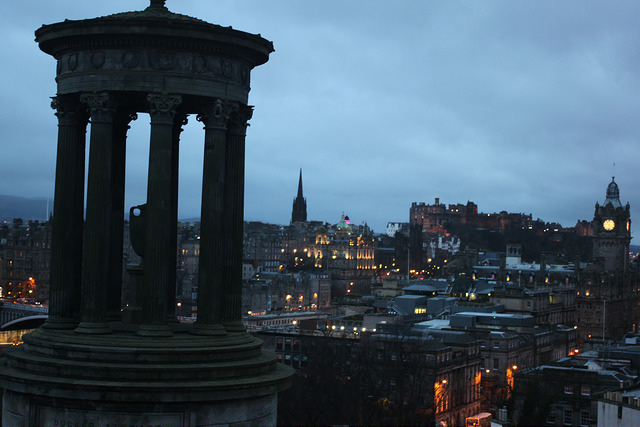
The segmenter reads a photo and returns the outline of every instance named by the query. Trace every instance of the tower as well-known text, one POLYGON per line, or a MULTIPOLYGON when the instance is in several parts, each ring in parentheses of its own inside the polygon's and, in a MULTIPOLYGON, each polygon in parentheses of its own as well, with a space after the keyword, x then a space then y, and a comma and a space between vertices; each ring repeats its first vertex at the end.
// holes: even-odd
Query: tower
POLYGON ((599 258, 604 260, 604 268, 609 271, 623 273, 628 269, 628 261, 629 246, 631 238, 630 227, 630 207, 628 202, 623 208, 619 198, 619 188, 613 176, 612 180, 609 184, 606 191, 606 199, 602 205, 596 203, 593 223, 593 258, 596 262, 599 258))
POLYGON ((291 224, 298 222, 307 222, 307 211, 306 200, 303 195, 302 174, 302 170, 300 169, 298 188, 297 195, 294 199, 292 211, 291 224))
POLYGON ((57 93, 52 104, 58 120, 58 151, 55 183, 49 316, 43 327, 23 336, 24 344, 7 350, 0 360, 0 387, 3 393, 1 426, 96 425, 159 425, 168 426, 223 425, 275 425, 278 392, 287 387, 293 370, 277 361, 275 353, 262 349, 262 342, 248 333, 242 323, 242 265, 245 136, 253 108, 248 105, 250 70, 267 62, 274 45, 262 37, 168 11, 163 0, 151 0, 147 9, 84 20, 70 20, 41 27, 35 33, 40 49, 57 59, 57 93), (175 311, 176 261, 176 236, 180 134, 189 114, 204 125, 202 148, 204 152, 198 303, 196 324, 178 322, 175 311), (126 306, 122 307, 122 261, 126 147, 128 123, 137 118, 137 112, 150 114, 150 140, 147 194, 145 203, 132 209, 130 229, 133 248, 144 262, 127 268, 137 272, 126 306), (84 205, 86 130, 90 120, 86 209, 84 205))

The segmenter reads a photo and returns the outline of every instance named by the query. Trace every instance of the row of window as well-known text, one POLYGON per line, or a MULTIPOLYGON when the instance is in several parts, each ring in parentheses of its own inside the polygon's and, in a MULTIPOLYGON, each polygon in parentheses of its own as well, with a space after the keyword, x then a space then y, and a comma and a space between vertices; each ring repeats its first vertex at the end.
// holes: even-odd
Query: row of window
POLYGON ((303 368, 308 366, 308 358, 306 355, 292 354, 285 353, 285 354, 279 353, 277 354, 278 362, 285 363, 283 364, 289 365, 295 368, 303 368))
MULTIPOLYGON (((485 358, 481 358, 480 361, 480 368, 483 369, 488 369, 489 362, 489 358, 486 359, 486 364, 485 362, 485 358)), ((493 370, 499 370, 500 366, 499 359, 494 357, 493 362, 493 370)))
MULTIPOLYGON (((584 410, 580 412, 580 426, 582 427, 589 426, 591 421, 590 412, 584 410)), ((563 425, 574 425, 573 418, 573 411, 569 409, 565 409, 563 412, 563 425)), ((556 420, 555 413, 551 412, 549 415, 547 421, 548 424, 555 424, 556 420)))
POLYGON ((301 340, 296 338, 292 338, 276 337, 276 350, 292 351, 297 352, 301 351, 301 340))
MULTIPOLYGON (((582 385, 580 389, 580 394, 584 396, 590 396, 590 392, 591 390, 589 385, 582 385)), ((567 394, 574 394, 574 386, 572 385, 565 385, 564 388, 564 393, 567 394)))

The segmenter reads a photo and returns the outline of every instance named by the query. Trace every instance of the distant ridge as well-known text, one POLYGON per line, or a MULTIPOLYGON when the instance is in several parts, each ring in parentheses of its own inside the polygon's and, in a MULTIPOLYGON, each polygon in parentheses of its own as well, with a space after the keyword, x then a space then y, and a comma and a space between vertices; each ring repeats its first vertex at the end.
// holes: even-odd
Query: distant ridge
POLYGON ((0 195, 0 221, 5 221, 10 222, 15 218, 21 218, 25 221, 32 220, 46 221, 53 212, 53 200, 42 197, 32 198, 27 198, 18 196, 0 195), (47 210, 47 203, 48 205, 48 213, 47 210))

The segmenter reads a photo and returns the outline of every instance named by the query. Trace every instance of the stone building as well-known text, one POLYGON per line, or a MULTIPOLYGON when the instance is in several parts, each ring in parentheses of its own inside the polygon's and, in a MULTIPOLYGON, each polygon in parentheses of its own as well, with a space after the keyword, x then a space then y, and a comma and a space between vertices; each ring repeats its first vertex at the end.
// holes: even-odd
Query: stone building
POLYGON ((597 401, 597 427, 616 427, 635 426, 640 425, 640 387, 635 386, 619 390, 613 390, 605 392, 597 401))
POLYGON ((629 246, 631 238, 630 208, 628 202, 624 207, 620 201, 620 192, 617 184, 613 178, 606 190, 606 197, 603 204, 596 203, 593 222, 593 263, 580 270, 575 291, 576 321, 581 340, 589 344, 604 343, 609 339, 620 340, 626 332, 637 332, 639 319, 638 304, 640 297, 638 289, 638 272, 631 269, 629 261, 629 246))
POLYGON ((297 373, 294 379, 296 398, 288 407, 289 420, 296 424, 334 424, 341 422, 357 425, 386 424, 409 425, 427 425, 442 421, 446 425, 462 425, 466 417, 480 412, 480 349, 478 340, 466 339, 439 340, 415 335, 400 335, 363 332, 335 334, 307 333, 283 330, 259 333, 266 345, 272 346, 283 362, 296 368, 297 373), (305 404, 304 392, 309 391, 315 390, 307 397, 316 404, 305 404), (314 414, 313 423, 304 418, 307 412, 314 414))
POLYGON ((515 379, 515 390, 514 421, 546 426, 577 426, 594 427, 599 424, 597 398, 607 391, 614 391, 630 387, 637 384, 638 377, 628 372, 628 364, 621 360, 603 359, 589 353, 578 356, 567 357, 552 363, 546 363, 533 369, 519 372, 515 379))
POLYGON ((42 223, 35 221, 30 221, 25 225, 21 219, 15 219, 11 227, 3 227, 0 237, 0 296, 5 298, 18 299, 25 301, 47 301, 49 294, 51 251, 51 226, 50 222, 42 223))

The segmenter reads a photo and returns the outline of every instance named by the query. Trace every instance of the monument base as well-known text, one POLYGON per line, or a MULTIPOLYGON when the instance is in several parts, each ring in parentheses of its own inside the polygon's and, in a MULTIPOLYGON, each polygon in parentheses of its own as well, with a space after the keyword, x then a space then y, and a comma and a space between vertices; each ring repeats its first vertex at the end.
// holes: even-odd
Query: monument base
POLYGON ((109 324, 114 333, 107 335, 86 335, 71 331, 39 329, 23 337, 24 344, 8 350, 0 360, 0 385, 4 390, 1 426, 86 426, 154 426, 171 427, 276 425, 277 393, 289 386, 292 369, 277 362, 276 354, 262 349, 262 342, 248 334, 230 334, 224 337, 199 336, 190 333, 190 325, 179 324, 171 326, 173 337, 137 337, 134 329, 122 324, 109 324))
POLYGON ((40 426, 55 427, 79 426, 88 427, 110 426, 115 427, 135 427, 222 426, 272 426, 276 424, 277 414, 277 394, 253 398, 205 403, 175 404, 160 402, 153 404, 143 404, 136 402, 118 403, 97 401, 56 399, 33 395, 28 395, 7 390, 3 397, 2 426, 7 427, 40 426))

